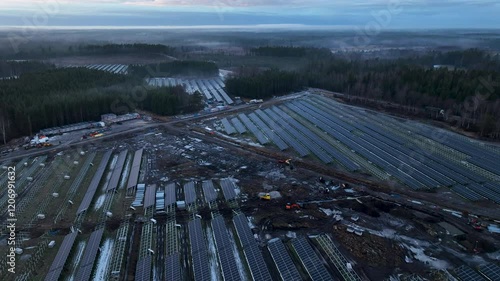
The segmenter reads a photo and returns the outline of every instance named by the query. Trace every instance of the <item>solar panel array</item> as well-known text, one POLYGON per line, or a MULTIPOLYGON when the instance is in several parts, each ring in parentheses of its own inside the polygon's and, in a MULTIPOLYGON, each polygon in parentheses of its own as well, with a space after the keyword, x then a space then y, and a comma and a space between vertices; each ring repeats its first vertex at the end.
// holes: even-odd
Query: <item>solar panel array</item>
POLYGON ((313 281, 320 280, 333 280, 332 276, 328 272, 326 269, 305 237, 299 237, 293 240, 292 243, 293 247, 307 272, 313 281))
POLYGON ((152 256, 148 255, 138 260, 136 267, 135 277, 135 281, 150 281, 151 279, 151 274, 152 256))
POLYGON ((269 143, 269 141, 265 135, 258 129, 246 115, 242 113, 238 115, 240 120, 241 120, 246 127, 250 130, 252 134, 256 137, 260 144, 264 145, 265 144, 269 143))
POLYGON ((131 188, 137 185, 140 170, 141 160, 142 162, 143 149, 140 149, 135 152, 131 169, 128 181, 127 188, 131 188))
POLYGON ((187 204, 191 204, 195 203, 196 199, 195 182, 189 182, 185 184, 184 185, 185 203, 187 204))
POLYGON ((104 228, 102 228, 93 232, 90 237, 88 243, 86 244, 82 259, 80 262, 78 271, 77 271, 75 280, 89 280, 91 276, 92 270, 96 257, 100 242, 104 232, 104 228))
POLYGON ((234 126, 238 132, 238 133, 242 134, 247 132, 246 128, 245 127, 238 118, 234 117, 236 118, 232 118, 231 121, 234 126))
POLYGON ((276 133, 285 143, 286 143, 295 149, 296 152, 302 157, 310 154, 309 150, 301 143, 295 139, 292 135, 287 132, 287 128, 281 124, 280 119, 271 118, 265 113, 259 109, 254 112, 276 133))
POLYGON ((240 277, 233 253, 230 237, 222 216, 216 216, 212 221, 212 228, 214 233, 217 252, 219 259, 224 280, 227 281, 236 280, 240 280, 240 277))
POLYGON ((88 209, 97 189, 106 168, 108 162, 112 153, 111 149, 105 153, 102 158, 98 168, 91 181, 82 201, 81 202, 79 207, 77 211, 77 215, 84 211, 88 209))
POLYGON ((58 280, 61 273, 63 269, 65 263, 68 257, 77 235, 76 231, 65 236, 63 241, 50 268, 49 269, 48 273, 45 278, 45 281, 51 281, 58 280))
POLYGON ((165 280, 172 281, 181 281, 182 279, 181 273, 180 254, 177 252, 174 253, 165 257, 165 280))
POLYGON ((165 188, 165 206, 167 206, 172 205, 176 203, 176 184, 174 183, 169 183, 165 188))
POLYGON ((224 125, 225 132, 229 135, 236 133, 236 131, 235 129, 230 123, 227 119, 228 118, 225 118, 221 119, 221 120, 223 127, 224 125))
POLYGON ((310 130, 291 117, 283 111, 277 107, 273 107, 271 112, 269 109, 265 110, 268 114, 280 119, 291 131, 294 136, 300 141, 305 144, 307 144, 307 146, 320 160, 326 164, 330 163, 334 160, 331 156, 333 151, 337 151, 333 147, 324 140, 315 134, 310 130))
POLYGON ((302 279, 297 269, 285 247, 285 246, 279 238, 274 240, 269 241, 268 248, 273 259, 280 274, 280 276, 283 281, 292 280, 300 280, 302 279))
POLYGON ((455 270, 456 276, 458 277, 460 281, 483 281, 487 280, 485 279, 478 273, 468 266, 463 265, 456 269, 455 270))
POLYGON ((191 249, 191 253, 193 270, 195 280, 211 280, 211 274, 209 266, 208 253, 206 242, 204 237, 201 223, 201 219, 196 219, 189 222, 188 225, 189 236, 191 249))
POLYGON ((207 180, 202 182, 202 187, 204 195, 206 202, 211 202, 216 200, 217 198, 218 197, 212 181, 211 180, 207 180))
POLYGON ((239 214, 233 218, 233 223, 236 229, 237 234, 243 249, 245 257, 247 261, 253 280, 272 280, 269 271, 265 262, 261 251, 256 242, 254 238, 251 230, 248 224, 248 221, 244 214, 239 214))
POLYGON ((492 263, 488 263, 490 264, 483 265, 479 267, 479 271, 485 276, 491 280, 500 280, 500 267, 497 265, 492 263))
POLYGON ((106 191, 115 190, 118 186, 119 181, 122 174, 122 170, 127 156, 127 150, 123 150, 119 155, 115 165, 115 167, 113 171, 106 191))
POLYGON ((223 194, 227 202, 236 198, 235 188, 233 183, 230 179, 226 178, 220 180, 220 184, 222 188, 223 194))
POLYGON ((248 116, 259 128, 267 137, 270 140, 281 150, 285 150, 289 147, 288 146, 280 137, 277 133, 276 133, 270 128, 254 113, 250 113, 248 116))
POLYGON ((151 206, 154 206, 155 202, 156 188, 157 188, 156 184, 150 184, 152 185, 147 185, 145 193, 144 206, 144 208, 147 208, 151 206))
POLYGON ((234 102, 227 94, 222 88, 224 87, 224 85, 221 81, 211 80, 207 80, 210 82, 213 87, 213 89, 217 90, 225 101, 226 101, 227 104, 233 104, 234 102))

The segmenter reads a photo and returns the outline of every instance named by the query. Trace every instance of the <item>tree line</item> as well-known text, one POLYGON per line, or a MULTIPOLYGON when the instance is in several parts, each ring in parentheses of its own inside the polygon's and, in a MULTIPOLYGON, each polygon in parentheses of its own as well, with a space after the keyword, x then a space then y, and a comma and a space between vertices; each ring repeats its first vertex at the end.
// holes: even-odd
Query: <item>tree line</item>
POLYGON ((5 60, 0 62, 0 78, 19 76, 24 73, 31 72, 37 72, 55 68, 54 65, 36 61, 23 61, 5 60))
POLYGON ((173 54, 176 48, 160 44, 151 44, 135 43, 133 44, 116 44, 94 45, 80 45, 76 48, 71 46, 67 48, 71 52, 77 52, 81 54, 100 54, 105 55, 124 54, 135 53, 142 54, 147 53, 154 54, 152 53, 165 54, 173 54))
POLYGON ((179 76, 196 76, 211 77, 219 75, 219 69, 217 65, 213 62, 201 61, 191 61, 187 60, 185 61, 175 60, 177 61, 159 63, 144 65, 131 65, 128 70, 130 74, 140 78, 149 77, 156 77, 179 76))
POLYGON ((9 80, 0 80, 0 98, 2 102, 0 106, 0 138, 4 143, 10 139, 26 135, 32 135, 41 129, 86 121, 95 121, 100 120, 100 115, 110 112, 120 114, 133 111, 136 107, 159 114, 171 115, 196 111, 201 107, 201 100, 199 96, 187 94, 182 87, 172 88, 153 89, 146 87, 143 79, 82 68, 48 70, 35 73, 22 74, 19 79, 9 80))
POLYGON ((408 108, 420 108, 433 107, 443 109, 447 114, 442 117, 465 129, 476 131, 483 137, 500 138, 500 72, 495 68, 498 63, 495 57, 477 50, 462 51, 462 57, 456 52, 440 54, 433 53, 421 57, 403 58, 392 60, 373 59, 369 60, 348 60, 331 55, 320 60, 312 60, 305 66, 296 71, 291 72, 274 69, 263 71, 252 69, 241 69, 239 73, 226 81, 226 87, 229 94, 252 98, 266 98, 287 93, 308 87, 320 88, 349 95, 398 103, 408 108), (452 69, 433 69, 429 56, 441 57, 441 62, 461 62, 463 67, 452 69))

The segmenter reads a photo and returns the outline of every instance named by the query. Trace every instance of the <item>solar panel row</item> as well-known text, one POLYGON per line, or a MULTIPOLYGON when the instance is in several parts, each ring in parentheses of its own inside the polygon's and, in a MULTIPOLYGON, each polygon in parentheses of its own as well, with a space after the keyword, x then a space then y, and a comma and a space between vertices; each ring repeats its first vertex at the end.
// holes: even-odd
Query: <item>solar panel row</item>
POLYGON ((222 119, 221 120, 222 124, 224 127, 225 132, 229 135, 236 133, 236 130, 230 123, 227 119, 228 118, 224 118, 222 119))
POLYGON ((181 273, 180 254, 177 252, 174 253, 165 257, 165 280, 172 281, 180 281, 182 280, 181 273))
POLYGON ((252 277, 255 280, 272 280, 268 269, 261 252, 254 238, 251 230, 248 224, 248 221, 244 214, 239 214, 233 218, 233 223, 236 229, 237 234, 241 244, 243 248, 245 257, 249 266, 252 277))
MULTIPOLYGON (((329 163, 335 159, 341 164, 349 170, 354 171, 359 170, 359 165, 353 162, 337 149, 320 137, 314 133, 284 112, 277 107, 273 107, 273 111, 279 115, 290 124, 292 128, 294 128, 310 139, 309 141, 305 140, 303 142, 308 144, 308 148, 312 150, 318 158, 320 158, 324 163, 329 163), (326 158, 329 162, 324 161, 326 156, 326 158), (315 147, 319 146, 320 149, 315 147), (322 151, 323 149, 326 153, 322 151)), ((293 134, 298 136, 301 134, 295 133, 293 134)))
POLYGON ((191 250, 192 264, 193 268, 194 280, 210 280, 211 275, 210 272, 207 247, 203 233, 202 227, 200 219, 196 219, 188 222, 188 228, 191 250))
POLYGON ((260 109, 255 111, 260 118, 268 125, 272 128, 275 133, 289 145, 293 147, 296 152, 302 157, 310 154, 309 150, 301 143, 298 141, 291 135, 287 131, 287 130, 280 121, 279 119, 271 118, 260 109))
POLYGON ((144 208, 147 208, 151 206, 154 206, 155 202, 156 188, 157 188, 156 184, 150 184, 152 185, 147 185, 145 193, 144 202, 144 208))
POLYGON ((485 281, 485 279, 479 274, 469 267, 464 265, 456 269, 455 268, 455 273, 457 277, 458 277, 460 281, 485 281))
POLYGON ((230 179, 226 178, 220 180, 220 184, 222 188, 223 194, 226 201, 228 201, 232 200, 236 198, 235 188, 233 183, 230 179))
POLYGON ((247 132, 246 128, 245 127, 238 118, 234 117, 236 118, 232 118, 231 121, 234 126, 238 132, 238 133, 242 134, 247 132))
POLYGON ((119 181, 122 174, 122 170, 127 156, 127 150, 123 150, 119 155, 117 160, 109 182, 106 191, 109 191, 117 188, 118 186, 119 181))
POLYGON ((211 180, 207 180, 202 182, 202 187, 204 195, 206 202, 211 202, 216 200, 217 198, 217 194, 212 181, 211 180))
POLYGON ((269 141, 267 138, 252 122, 245 114, 239 114, 238 116, 239 118, 243 123, 257 139, 259 142, 259 143, 263 145, 269 143, 269 141))
POLYGON ((262 132, 264 132, 265 136, 275 144, 280 150, 284 150, 288 149, 288 145, 280 138, 276 132, 275 132, 270 128, 254 113, 250 113, 248 116, 254 124, 256 124, 262 132))
POLYGON ((152 256, 148 255, 138 260, 136 267, 135 277, 135 281, 150 281, 151 279, 151 274, 152 256))
POLYGON ((51 281, 58 280, 61 273, 63 269, 65 263, 68 257, 77 235, 76 231, 67 235, 66 235, 62 243, 50 268, 49 269, 48 273, 45 278, 45 281, 51 281))
POLYGON ((490 264, 483 265, 479 267, 479 271, 485 276, 491 280, 500 280, 500 267, 497 265, 492 263, 488 263, 490 264))
POLYGON ((143 149, 140 149, 135 152, 131 169, 130 174, 127 185, 127 188, 131 188, 137 185, 140 170, 141 160, 142 162, 143 149))
POLYGON ((94 264, 101 239, 104 232, 104 228, 102 228, 93 232, 90 237, 87 244, 86 244, 82 259, 80 262, 79 267, 76 274, 76 280, 89 280, 91 276, 92 270, 94 264))
POLYGON ((176 184, 174 183, 169 183, 165 188, 165 206, 167 206, 172 205, 176 203, 176 184))
POLYGON ((268 246, 269 251, 273 259, 280 274, 280 276, 283 281, 292 280, 300 280, 302 279, 297 269, 285 247, 282 241, 278 237, 277 239, 269 241, 268 246))
POLYGON ((88 209, 97 189, 106 168, 108 162, 112 153, 111 149, 105 153, 102 158, 98 168, 91 181, 83 199, 77 211, 77 215, 84 211, 88 209))
POLYGON ((216 216, 212 221, 212 227, 214 234, 217 251, 221 267, 222 274, 225 281, 240 280, 240 277, 233 253, 231 243, 231 239, 229 235, 222 216, 216 216))
POLYGON ((333 280, 332 276, 328 272, 326 269, 305 237, 299 237, 293 240, 292 243, 293 247, 302 263, 308 274, 313 281, 320 280, 333 280))
POLYGON ((189 182, 185 184, 184 185, 185 203, 188 204, 190 204, 195 203, 196 199, 195 184, 194 182, 189 182))

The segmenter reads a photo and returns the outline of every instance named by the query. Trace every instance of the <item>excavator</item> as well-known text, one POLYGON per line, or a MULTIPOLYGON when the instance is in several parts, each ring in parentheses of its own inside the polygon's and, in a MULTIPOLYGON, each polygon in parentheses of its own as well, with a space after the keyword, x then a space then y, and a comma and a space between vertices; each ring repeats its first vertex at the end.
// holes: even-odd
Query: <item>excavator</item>
POLYGON ((267 201, 271 200, 271 197, 269 193, 267 193, 265 194, 260 196, 260 199, 263 200, 267 201))

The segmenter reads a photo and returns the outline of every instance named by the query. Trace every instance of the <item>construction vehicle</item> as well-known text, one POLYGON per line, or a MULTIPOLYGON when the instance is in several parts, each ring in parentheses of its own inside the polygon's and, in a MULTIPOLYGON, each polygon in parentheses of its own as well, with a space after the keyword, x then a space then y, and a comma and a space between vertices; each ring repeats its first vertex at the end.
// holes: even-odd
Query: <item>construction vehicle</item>
POLYGON ((476 218, 469 218, 468 220, 468 224, 472 226, 475 230, 480 231, 484 230, 483 229, 483 226, 480 221, 476 218))
POLYGON ((265 194, 260 196, 260 199, 263 200, 267 201, 271 200, 271 197, 269 193, 267 193, 265 194))
POLYGON ((286 210, 291 210, 295 209, 300 210, 301 208, 301 206, 299 204, 295 203, 291 204, 293 203, 287 203, 285 207, 286 210))

